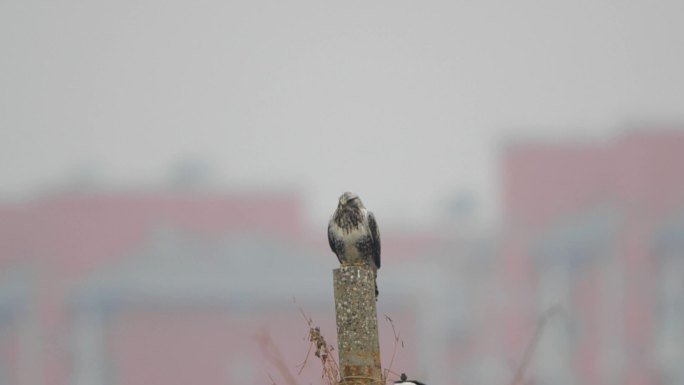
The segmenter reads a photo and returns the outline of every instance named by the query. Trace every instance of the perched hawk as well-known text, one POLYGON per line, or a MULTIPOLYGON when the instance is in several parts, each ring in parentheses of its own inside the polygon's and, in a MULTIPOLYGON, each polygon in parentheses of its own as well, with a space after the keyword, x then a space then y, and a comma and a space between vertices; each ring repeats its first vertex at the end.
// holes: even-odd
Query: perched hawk
MULTIPOLYGON (((380 256, 381 248, 379 231, 373 213, 367 210, 357 195, 346 191, 339 199, 338 207, 330 219, 328 227, 328 238, 330 247, 337 257, 342 266, 366 266, 372 268, 377 279, 377 271, 381 264, 380 256)), ((376 282, 376 298, 378 293, 376 282)))

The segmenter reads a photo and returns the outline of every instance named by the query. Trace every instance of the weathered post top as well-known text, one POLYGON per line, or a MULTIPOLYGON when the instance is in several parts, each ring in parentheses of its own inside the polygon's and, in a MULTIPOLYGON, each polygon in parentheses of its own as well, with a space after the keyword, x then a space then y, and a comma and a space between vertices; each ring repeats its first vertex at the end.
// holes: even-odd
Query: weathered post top
POLYGON ((367 267, 359 266, 343 266, 333 271, 335 302, 341 383, 347 385, 374 385, 382 383, 376 304, 375 285, 375 274, 373 270, 367 267))

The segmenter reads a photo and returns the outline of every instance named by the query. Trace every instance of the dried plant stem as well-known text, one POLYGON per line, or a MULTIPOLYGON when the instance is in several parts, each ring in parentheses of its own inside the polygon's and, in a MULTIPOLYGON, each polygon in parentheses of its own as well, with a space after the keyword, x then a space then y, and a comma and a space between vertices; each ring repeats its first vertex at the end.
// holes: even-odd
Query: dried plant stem
MULTIPOLYGON (((288 385, 298 385, 295 378, 290 371, 280 351, 267 331, 261 331, 256 337, 256 338, 260 345, 262 352, 268 361, 273 364, 285 380, 288 385)), ((271 378, 271 379, 275 385, 275 381, 271 378)))
POLYGON ((400 339, 400 334, 396 330, 393 321, 390 317, 385 314, 385 320, 390 323, 393 332, 394 340, 394 345, 392 355, 389 364, 387 368, 383 370, 383 374, 382 381, 383 383, 387 382, 390 373, 398 376, 398 374, 392 371, 393 363, 400 342, 403 349, 403 340, 400 339))
POLYGON ((313 320, 305 314, 303 310, 300 307, 300 312, 306 321, 309 328, 308 334, 309 336, 310 345, 303 363, 301 364, 299 373, 301 373, 308 361, 309 355, 312 349, 315 347, 314 355, 320 359, 322 366, 322 377, 325 381, 327 385, 339 385, 339 366, 332 353, 334 349, 331 345, 329 345, 321 333, 320 328, 313 326, 313 320))
POLYGON ((545 311, 539 319, 536 326, 535 331, 524 352, 523 358, 519 366, 511 383, 511 385, 520 385, 523 379, 526 370, 540 338, 542 332, 549 318, 560 311, 560 306, 553 306, 545 311))

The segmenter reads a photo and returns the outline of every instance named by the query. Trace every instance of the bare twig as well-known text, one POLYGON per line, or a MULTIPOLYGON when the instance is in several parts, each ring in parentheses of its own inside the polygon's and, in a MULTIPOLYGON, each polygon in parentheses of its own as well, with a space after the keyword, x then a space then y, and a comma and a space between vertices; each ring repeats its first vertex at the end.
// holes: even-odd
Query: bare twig
POLYGON ((302 372, 308 361, 311 350, 315 347, 314 355, 319 358, 323 367, 322 376, 328 385, 339 385, 339 367, 332 353, 334 348, 327 343, 322 335, 319 327, 313 325, 313 320, 305 314, 305 312, 300 307, 300 312, 306 321, 309 328, 308 336, 309 336, 310 345, 305 358, 300 367, 299 373, 302 372))
POLYGON ((519 366, 511 383, 511 385, 519 385, 521 384, 526 370, 537 345, 542 332, 549 318, 559 312, 561 309, 559 305, 555 305, 544 312, 537 322, 535 331, 524 352, 523 358, 519 366))
POLYGON ((297 367, 300 367, 300 370, 298 371, 298 375, 302 375, 301 374, 308 361, 308 358, 310 354, 313 344, 309 344, 309 348, 308 348, 304 361, 297 367))
POLYGON ((385 383, 388 379, 389 374, 391 373, 398 376, 397 374, 392 371, 393 362, 400 342, 403 349, 404 344, 400 337, 400 332, 398 333, 395 328, 393 321, 389 316, 385 314, 384 316, 386 321, 390 323, 393 332, 394 340, 394 345, 392 355, 389 364, 387 368, 383 370, 383 377, 382 382, 385 383))
MULTIPOLYGON (((311 342, 311 331, 313 322, 312 319, 307 316, 301 307, 300 306, 299 310, 306 322, 309 327, 309 331, 307 333, 307 337, 309 337, 309 341, 311 342)), ((308 361, 309 356, 312 348, 313 348, 313 344, 311 343, 310 342, 304 361, 299 365, 300 369, 297 375, 301 374, 308 361)))
MULTIPOLYGON (((256 336, 256 338, 260 345, 262 352, 268 361, 273 364, 283 377, 288 385, 298 385, 294 377, 290 371, 280 351, 273 341, 270 335, 267 331, 263 330, 256 336)), ((275 383, 271 377, 271 380, 275 383)))

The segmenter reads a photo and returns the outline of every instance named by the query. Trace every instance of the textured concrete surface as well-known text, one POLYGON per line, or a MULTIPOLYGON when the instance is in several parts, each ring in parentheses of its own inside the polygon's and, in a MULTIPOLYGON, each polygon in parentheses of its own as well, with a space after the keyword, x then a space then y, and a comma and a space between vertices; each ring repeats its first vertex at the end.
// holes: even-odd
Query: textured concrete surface
POLYGON ((354 384, 365 385, 381 383, 381 371, 375 291, 375 281, 373 269, 361 266, 344 266, 333 271, 334 286, 340 371, 343 383, 349 385, 354 384))

